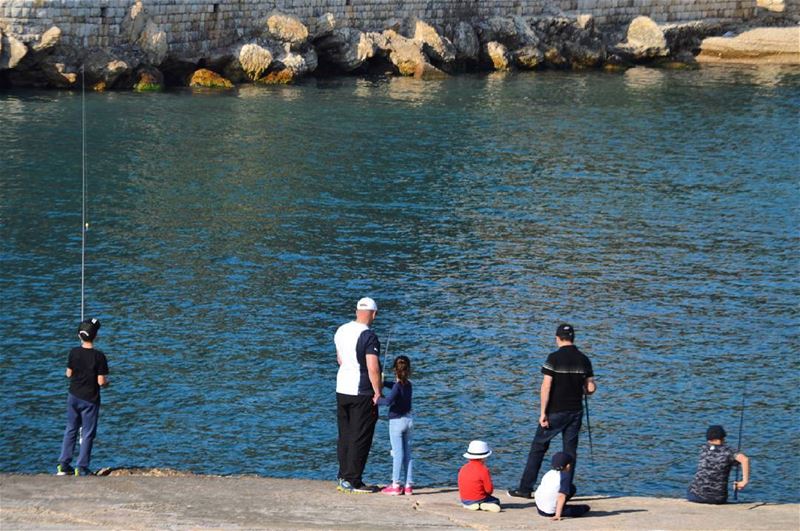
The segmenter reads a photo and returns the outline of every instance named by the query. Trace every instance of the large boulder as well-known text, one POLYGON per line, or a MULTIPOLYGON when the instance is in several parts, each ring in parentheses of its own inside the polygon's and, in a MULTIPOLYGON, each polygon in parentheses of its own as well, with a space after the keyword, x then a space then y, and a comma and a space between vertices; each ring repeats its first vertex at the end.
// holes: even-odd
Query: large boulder
POLYGON ((492 68, 499 71, 504 70, 508 70, 511 64, 511 59, 507 47, 501 43, 493 41, 490 41, 484 45, 484 52, 489 61, 492 68))
POLYGON ((453 33, 453 41, 456 51, 456 56, 458 60, 474 62, 479 59, 480 49, 480 41, 473 27, 465 21, 461 21, 456 26, 453 33))
POLYGON ((513 51, 511 54, 515 66, 522 69, 532 70, 541 66, 544 60, 544 54, 540 49, 535 46, 528 45, 513 51))
POLYGON ((219 88, 226 89, 233 88, 233 83, 219 74, 207 69, 197 69, 192 75, 188 83, 190 87, 197 88, 219 88))
POLYGON ((0 70, 10 69, 14 69, 27 54, 28 50, 24 43, 8 33, 0 33, 0 40, 2 48, 0 52, 0 70))
POLYGON ((149 19, 141 0, 137 0, 131 7, 123 19, 120 28, 121 35, 125 36, 129 42, 133 43, 137 41, 145 27, 146 23, 149 19))
POLYGON ((689 53, 693 56, 699 53, 703 39, 712 36, 725 34, 724 27, 720 22, 714 21, 691 21, 682 23, 669 24, 661 27, 666 41, 666 45, 672 56, 689 53))
POLYGON ((668 56, 669 52, 665 36, 662 30, 655 21, 645 16, 638 16, 632 20, 628 28, 625 42, 618 46, 618 49, 630 55, 636 61, 644 61, 656 58, 668 56))
POLYGON ((489 42, 496 42, 502 44, 508 49, 515 49, 530 45, 535 46, 539 44, 539 38, 524 17, 514 16, 516 17, 492 17, 478 24, 476 28, 480 41, 484 46, 489 42))
POLYGON ((314 19, 312 19, 309 25, 309 40, 312 41, 328 36, 336 29, 337 25, 336 20, 333 14, 328 12, 314 19))
POLYGON ((59 43, 62 33, 61 29, 57 26, 53 26, 43 33, 38 41, 31 47, 31 51, 35 53, 43 53, 51 50, 59 43))
POLYGON ((151 66, 144 66, 137 71, 134 78, 133 90, 137 92, 150 92, 163 90, 164 82, 163 74, 157 69, 151 66))
POLYGON ((273 58, 272 52, 258 42, 253 42, 240 45, 233 49, 232 58, 223 71, 223 76, 235 82, 241 82, 247 80, 254 81, 262 77, 272 64, 273 58))
POLYGON ((544 52, 546 66, 558 68, 583 68, 599 66, 606 60, 606 47, 603 35, 596 28, 593 18, 589 15, 582 15, 577 17, 544 17, 537 20, 534 25, 535 30, 540 38, 539 49, 544 52))
POLYGON ((422 51, 421 46, 415 40, 404 37, 393 30, 387 30, 382 33, 385 39, 384 50, 387 54, 389 59, 395 66, 401 75, 409 76, 413 76, 418 69, 427 62, 426 58, 422 51))
POLYGON ((376 48, 374 38, 356 29, 348 27, 335 28, 327 35, 317 40, 314 44, 321 61, 342 72, 351 72, 361 67, 366 61, 374 56, 376 48))
POLYGON ((444 36, 440 35, 434 27, 421 20, 417 20, 415 24, 414 36, 414 40, 420 44, 424 53, 428 56, 433 64, 440 68, 447 70, 452 66, 456 59, 456 49, 452 42, 444 36))
POLYGON ((168 53, 168 46, 166 33, 157 26, 152 20, 148 20, 137 42, 142 50, 145 54, 147 63, 157 66, 163 63, 168 53))
POLYGON ((267 18, 267 31, 270 37, 275 40, 296 46, 304 44, 309 39, 309 29, 295 16, 276 12, 267 18))
POLYGON ((168 44, 166 32, 159 27, 151 18, 147 12, 141 0, 137 0, 131 7, 120 25, 120 33, 131 43, 139 46, 145 56, 144 59, 146 63, 157 66, 164 62, 168 54, 168 44))
POLYGON ((129 77, 135 66, 113 55, 104 49, 97 49, 88 54, 84 61, 85 76, 89 85, 94 85, 101 82, 105 88, 111 88, 121 76, 129 77))
POLYGON ((290 44, 286 43, 283 50, 276 53, 273 65, 274 72, 283 72, 280 74, 276 74, 271 77, 277 77, 282 80, 287 79, 289 80, 280 82, 291 82, 312 72, 317 68, 318 62, 318 58, 316 53, 313 48, 308 50, 302 54, 291 50, 290 44))
POLYGON ((38 71, 44 76, 47 86, 58 88, 68 88, 76 86, 80 83, 80 73, 73 67, 69 66, 62 62, 42 62, 37 67, 38 71))

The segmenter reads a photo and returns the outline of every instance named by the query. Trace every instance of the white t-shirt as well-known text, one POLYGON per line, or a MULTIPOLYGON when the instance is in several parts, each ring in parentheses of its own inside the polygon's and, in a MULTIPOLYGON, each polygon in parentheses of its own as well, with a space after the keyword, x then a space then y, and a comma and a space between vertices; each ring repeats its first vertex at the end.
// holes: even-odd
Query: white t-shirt
POLYGON ((559 493, 563 490, 566 495, 569 491, 569 483, 570 477, 569 473, 556 470, 549 470, 543 477, 539 486, 534 493, 536 506, 543 512, 550 514, 555 514, 557 506, 557 501, 559 493), (566 484, 562 490, 562 482, 566 484))
POLYGON ((380 350, 380 345, 377 337, 367 325, 352 321, 339 327, 334 337, 337 353, 341 362, 337 375, 336 393, 354 396, 360 395, 373 396, 374 392, 369 377, 366 361, 366 354, 379 356, 380 350))

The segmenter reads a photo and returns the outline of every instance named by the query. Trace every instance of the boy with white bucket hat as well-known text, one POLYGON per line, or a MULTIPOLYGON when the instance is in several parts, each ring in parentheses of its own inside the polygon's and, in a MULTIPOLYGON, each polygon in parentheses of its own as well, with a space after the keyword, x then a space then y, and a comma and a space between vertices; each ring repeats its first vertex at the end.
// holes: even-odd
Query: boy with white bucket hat
POLYGON ((467 452, 462 455, 469 461, 460 468, 458 476, 458 485, 461 502, 464 508, 471 510, 480 510, 492 512, 501 512, 500 500, 493 496, 493 485, 490 472, 483 461, 493 453, 486 441, 474 440, 469 443, 467 452))

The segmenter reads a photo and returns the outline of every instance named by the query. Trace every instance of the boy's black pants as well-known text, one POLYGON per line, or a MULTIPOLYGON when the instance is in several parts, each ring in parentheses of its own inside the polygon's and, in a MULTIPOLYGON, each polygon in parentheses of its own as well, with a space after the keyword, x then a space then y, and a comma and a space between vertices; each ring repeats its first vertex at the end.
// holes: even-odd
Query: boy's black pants
POLYGON ((354 396, 337 393, 337 405, 338 439, 337 450, 339 465, 338 477, 351 483, 355 487, 362 485, 362 476, 370 451, 377 419, 377 408, 373 403, 371 396, 362 395, 354 396))

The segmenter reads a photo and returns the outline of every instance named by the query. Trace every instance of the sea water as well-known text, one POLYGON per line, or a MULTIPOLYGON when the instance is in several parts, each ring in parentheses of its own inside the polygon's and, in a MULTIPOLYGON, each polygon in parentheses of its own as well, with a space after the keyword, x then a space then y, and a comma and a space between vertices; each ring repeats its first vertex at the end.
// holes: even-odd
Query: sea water
MULTIPOLYGON (((405 353, 413 365, 415 428, 412 445, 418 485, 454 485, 469 440, 484 439, 495 449, 489 461, 498 488, 516 486, 536 426, 541 363, 554 348, 554 330, 561 321, 575 325, 578 346, 592 358, 599 390, 589 401, 593 452, 583 424, 576 481, 582 493, 683 496, 709 424, 722 424, 752 460, 752 481, 739 499, 799 501, 800 227, 799 152, 800 69, 775 67, 710 68, 678 72, 639 68, 622 73, 541 73, 459 77, 443 80, 333 78, 280 87, 246 86, 228 93, 177 91, 147 95, 119 92, 86 95, 87 218, 85 312, 103 321, 97 346, 108 354, 112 384, 104 393, 92 467, 160 466, 211 474, 252 474, 332 480, 336 479, 335 354, 332 338, 337 327, 353 317, 356 299, 371 295, 381 307, 374 326, 390 358, 405 353), (737 436, 744 402, 742 440, 737 436)), ((81 92, 0 91, 0 380, 3 389, 0 471, 54 473, 65 421, 67 350, 75 345, 81 298, 81 92)), ((387 422, 379 421, 365 479, 384 484, 391 474, 387 422)))

